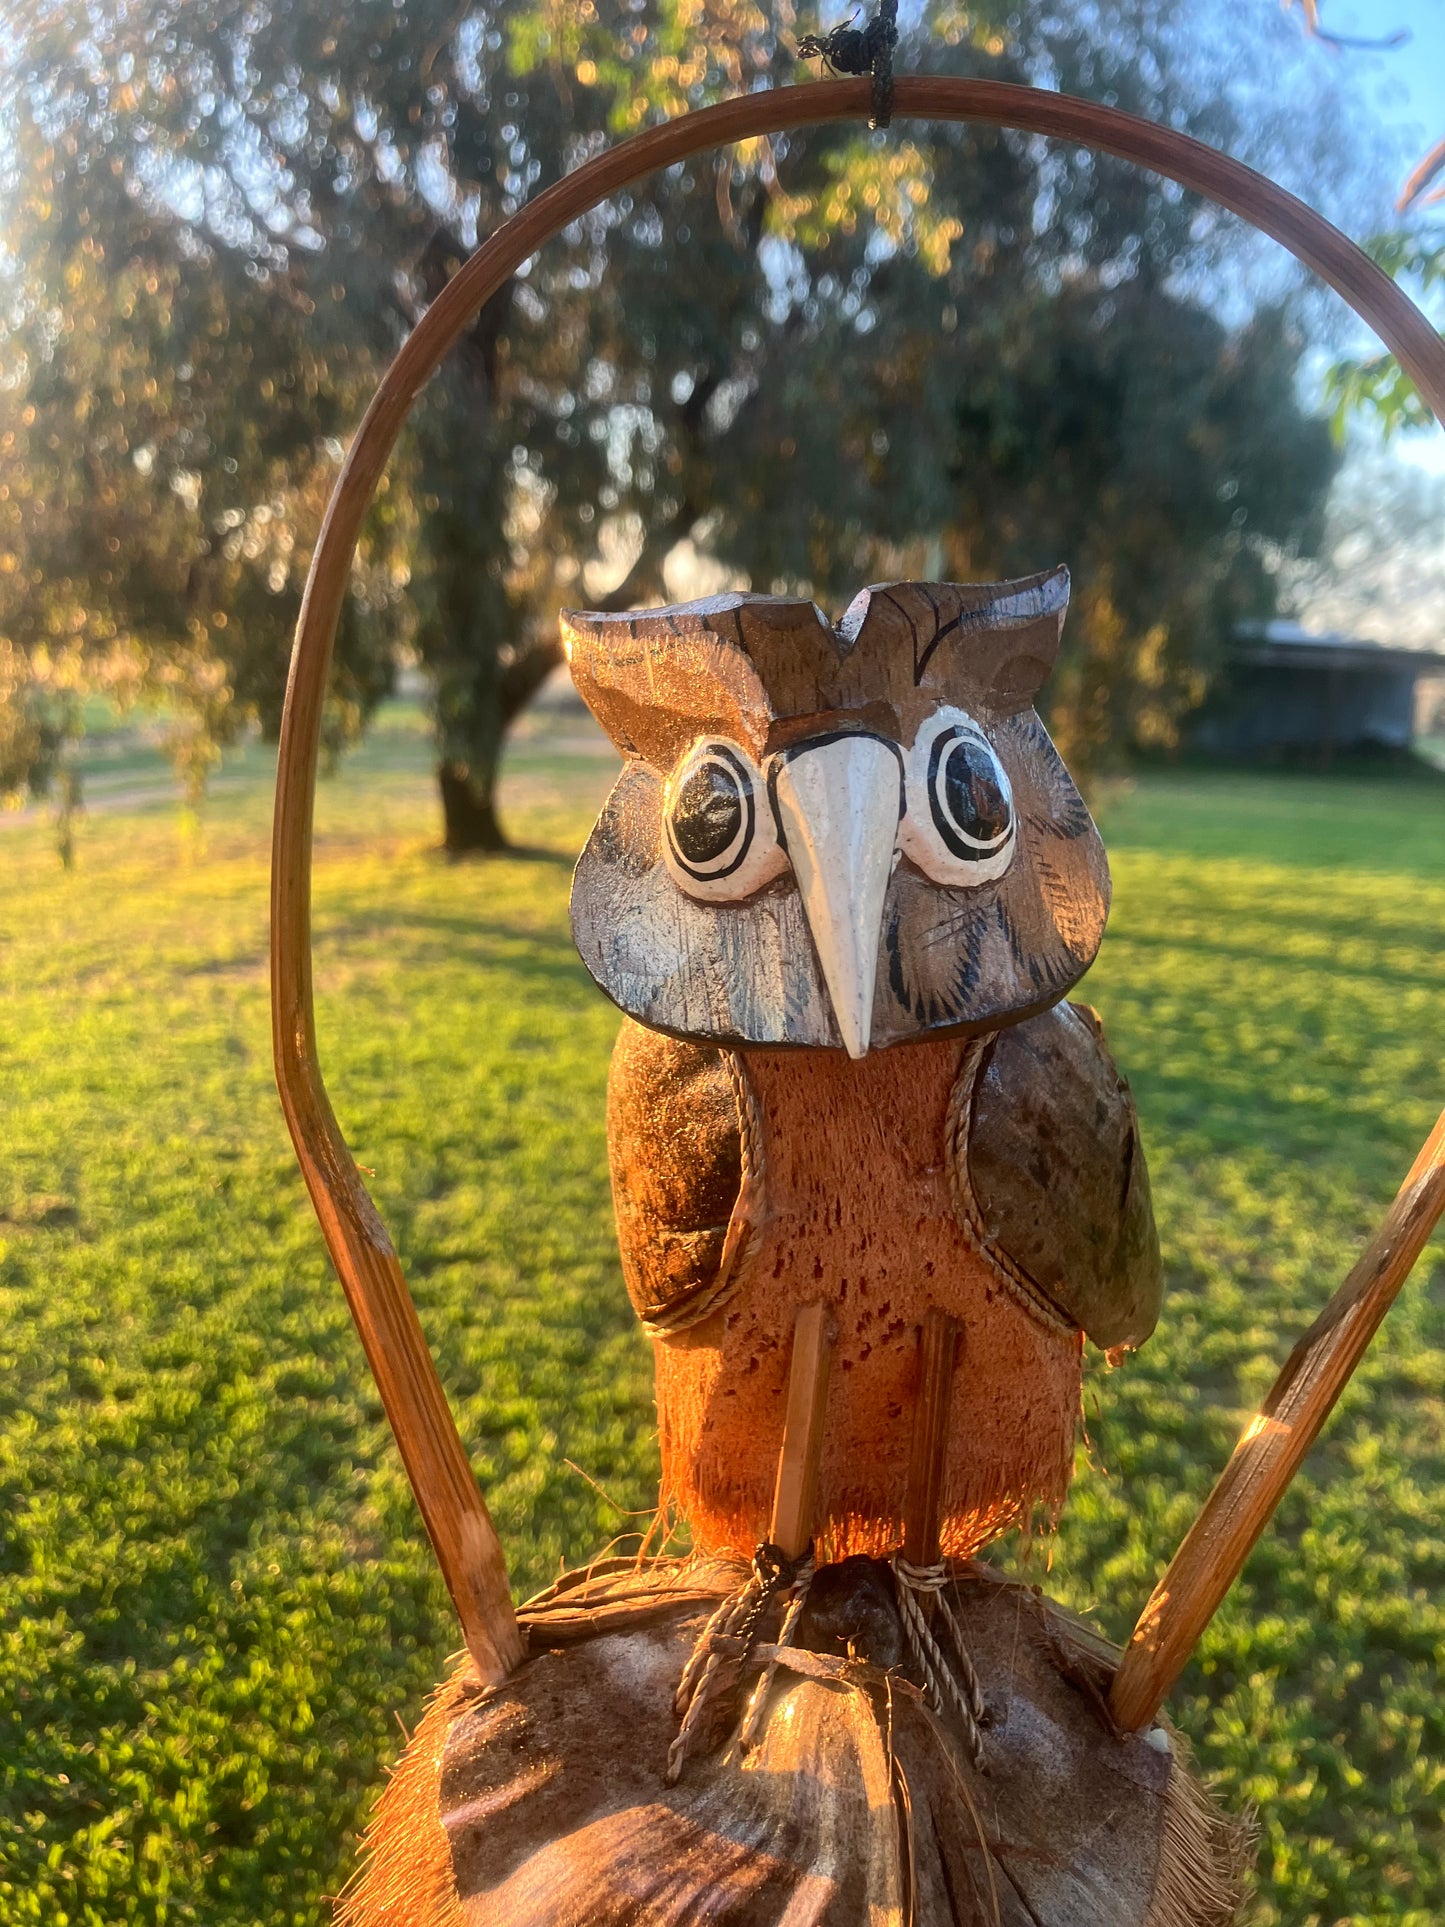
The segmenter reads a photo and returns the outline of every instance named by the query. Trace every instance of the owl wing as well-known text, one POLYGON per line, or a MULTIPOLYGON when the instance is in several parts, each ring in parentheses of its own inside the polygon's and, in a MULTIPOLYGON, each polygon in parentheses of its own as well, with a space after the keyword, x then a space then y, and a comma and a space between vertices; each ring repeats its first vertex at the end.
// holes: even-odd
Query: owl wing
POLYGON ((1160 1254, 1136 1113, 1130 1090, 1109 1054, 1097 1014, 1085 1006, 1064 1003, 998 1034, 986 1046, 974 1072, 968 1132, 955 1138, 953 1156, 964 1161, 962 1192, 971 1198, 984 1236, 1099 1346, 1132 1349, 1147 1340, 1158 1318, 1162 1285, 1160 1254))
POLYGON ((735 1211, 743 1188, 742 1133, 727 1057, 715 1047, 665 1036, 627 1020, 623 1025, 612 1056, 608 1089, 608 1136, 613 1196, 624 1275, 634 1307, 652 1332, 675 1332, 697 1323, 717 1306, 745 1224, 735 1211))

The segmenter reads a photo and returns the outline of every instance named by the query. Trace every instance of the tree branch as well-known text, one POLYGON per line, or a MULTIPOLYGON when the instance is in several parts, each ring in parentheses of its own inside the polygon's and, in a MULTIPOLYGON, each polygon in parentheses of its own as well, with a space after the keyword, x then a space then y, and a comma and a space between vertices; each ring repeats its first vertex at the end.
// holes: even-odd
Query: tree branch
MULTIPOLYGON (((1445 139, 1442 139, 1420 162, 1406 180, 1396 204, 1397 211, 1403 213, 1416 204, 1425 204, 1426 191, 1445 168, 1445 139)), ((1440 197, 1441 189, 1427 198, 1432 201, 1440 197)))
MULTIPOLYGON (((1341 35, 1327 31, 1321 24, 1321 7, 1324 0, 1301 0, 1306 34, 1334 51, 1354 50, 1373 51, 1391 51, 1407 43, 1412 37, 1408 29, 1398 29, 1388 35, 1377 38, 1341 35)), ((1292 6, 1294 0, 1287 0, 1287 4, 1292 6)))

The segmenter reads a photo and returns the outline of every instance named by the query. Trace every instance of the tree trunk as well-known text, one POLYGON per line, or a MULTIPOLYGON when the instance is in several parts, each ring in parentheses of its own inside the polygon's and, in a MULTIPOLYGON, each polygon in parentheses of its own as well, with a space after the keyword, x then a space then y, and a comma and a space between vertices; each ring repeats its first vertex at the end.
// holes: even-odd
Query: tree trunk
POLYGON ((496 792, 508 729, 561 658, 560 640, 549 629, 528 638, 502 662, 489 633, 474 631, 474 652, 469 659, 450 658, 435 668, 434 707, 438 756, 436 770, 444 821, 444 852, 452 858, 515 849, 505 833, 496 809, 496 792))
POLYGON ((443 760, 438 763, 437 776, 444 819, 444 851, 452 858, 478 853, 499 853, 511 848, 500 824, 495 805, 496 766, 480 769, 466 762, 443 760))

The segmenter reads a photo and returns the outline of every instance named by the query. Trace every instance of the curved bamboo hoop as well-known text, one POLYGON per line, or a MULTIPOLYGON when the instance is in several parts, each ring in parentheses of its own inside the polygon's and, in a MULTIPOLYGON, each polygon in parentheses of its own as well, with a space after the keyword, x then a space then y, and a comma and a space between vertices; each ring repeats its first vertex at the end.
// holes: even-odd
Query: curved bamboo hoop
MULTIPOLYGON (((873 83, 866 79, 817 82, 751 94, 654 127, 606 151, 542 192, 482 245, 450 281, 401 348, 369 406, 339 474, 314 553, 297 628, 280 743, 273 838, 271 969, 275 1068, 282 1104, 302 1171, 474 1662, 484 1681, 499 1681, 520 1661, 524 1650, 509 1592, 504 1554, 450 1412, 397 1258, 333 1114, 317 1057, 310 947, 310 867, 317 755, 324 693, 334 635, 363 518, 410 408, 427 379, 482 305, 550 238, 606 198, 648 174, 707 149, 820 123, 870 118, 873 83)), ((952 78, 898 77, 894 116, 980 123, 1065 140, 1136 163, 1207 197, 1270 235, 1336 290, 1395 353, 1436 415, 1445 424, 1445 345, 1413 304, 1354 244, 1309 207, 1249 168, 1180 132, 1077 98, 1004 83, 952 78)))

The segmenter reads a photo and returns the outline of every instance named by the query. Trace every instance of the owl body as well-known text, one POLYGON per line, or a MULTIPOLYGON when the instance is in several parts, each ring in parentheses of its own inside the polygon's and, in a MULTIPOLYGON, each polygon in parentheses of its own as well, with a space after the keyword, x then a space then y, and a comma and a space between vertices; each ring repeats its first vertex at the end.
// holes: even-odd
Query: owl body
POLYGON ((1063 1498, 1072 1464, 1084 1326, 1110 1347, 1139 1343, 1152 1323, 1157 1276, 1147 1185, 1132 1104, 1089 1017, 1066 1005, 1001 1037, 935 1039, 851 1060, 843 1052, 751 1047, 723 1055, 625 1025, 615 1053, 609 1093, 609 1137, 624 1276, 655 1346, 663 1487, 706 1550, 749 1552, 767 1533, 796 1306, 824 1302, 836 1332, 814 1533, 825 1558, 894 1552, 904 1508, 919 1371, 918 1331, 933 1306, 959 1321, 962 1361, 953 1379, 950 1453, 939 1524, 944 1555, 962 1559, 1037 1506, 1051 1514, 1063 1498))
POLYGON ((1061 1001, 1095 956, 1108 907, 1108 867, 1092 820, 1031 705, 1056 652, 1067 596, 1066 572, 1000 585, 889 584, 864 591, 836 625, 809 603, 737 596, 624 618, 564 617, 575 682, 628 759, 577 868, 573 933, 594 977, 628 1015, 610 1080, 609 1138, 623 1269, 655 1347, 664 1490, 706 1549, 748 1552, 767 1536, 796 1313, 808 1303, 825 1307, 835 1335, 813 1533, 824 1556, 889 1555, 900 1544, 924 1322, 932 1310, 956 1320, 962 1350, 953 1383, 937 1539, 945 1555, 964 1558, 1037 1507, 1056 1512, 1072 1468, 1084 1333, 1111 1350, 1142 1342, 1158 1310, 1158 1254, 1133 1106, 1093 1019, 1061 1001))

